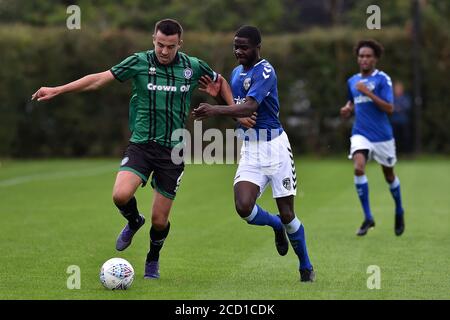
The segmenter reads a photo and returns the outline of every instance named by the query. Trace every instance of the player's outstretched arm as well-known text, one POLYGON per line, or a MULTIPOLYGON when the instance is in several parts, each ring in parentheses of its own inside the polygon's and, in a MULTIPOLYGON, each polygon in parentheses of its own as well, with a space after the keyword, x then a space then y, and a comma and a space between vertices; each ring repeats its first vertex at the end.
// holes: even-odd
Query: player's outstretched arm
POLYGON ((91 74, 77 80, 61 86, 55 87, 42 87, 38 90, 32 95, 31 100, 43 101, 51 99, 58 95, 71 92, 87 91, 92 90, 96 90, 100 88, 115 79, 110 70, 99 73, 91 74))
POLYGON ((199 120, 214 116, 227 116, 235 118, 240 118, 251 117, 258 107, 258 103, 254 99, 250 97, 246 97, 246 102, 239 104, 233 104, 229 106, 215 105, 214 106, 206 103, 201 103, 197 108, 193 110, 193 115, 196 120, 199 120))
MULTIPOLYGON (((220 75, 218 81, 214 82, 212 80, 209 76, 204 76, 199 80, 200 84, 199 90, 207 93, 214 97, 218 104, 223 105, 234 105, 234 102, 232 94, 231 88, 225 78, 220 75)), ((256 123, 257 112, 255 112, 249 117, 239 118, 235 118, 235 120, 239 121, 241 125, 247 128, 253 127, 256 123)))

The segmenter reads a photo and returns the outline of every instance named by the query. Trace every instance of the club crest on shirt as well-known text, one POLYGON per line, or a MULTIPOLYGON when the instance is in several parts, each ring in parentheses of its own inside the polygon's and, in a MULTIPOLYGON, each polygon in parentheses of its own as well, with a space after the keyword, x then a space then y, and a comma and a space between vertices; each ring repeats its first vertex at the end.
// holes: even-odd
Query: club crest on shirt
POLYGON ((366 85, 369 90, 372 91, 375 89, 375 83, 370 81, 366 83, 368 84, 366 85))
POLYGON ((283 187, 288 190, 291 190, 291 180, 290 178, 286 178, 282 180, 283 187))
POLYGON ((248 90, 251 84, 251 78, 249 77, 245 79, 243 83, 243 86, 245 90, 248 90))
POLYGON ((183 74, 185 78, 185 79, 189 79, 191 78, 193 74, 193 70, 190 68, 185 68, 183 72, 183 74))

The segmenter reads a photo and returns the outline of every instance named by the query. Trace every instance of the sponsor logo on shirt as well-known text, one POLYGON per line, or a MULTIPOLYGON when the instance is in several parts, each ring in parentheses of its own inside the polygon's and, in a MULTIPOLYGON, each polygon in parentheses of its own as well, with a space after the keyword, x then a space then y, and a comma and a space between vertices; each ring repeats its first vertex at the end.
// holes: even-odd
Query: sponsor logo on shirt
POLYGON ((372 91, 374 90, 376 85, 375 84, 374 82, 368 81, 366 85, 369 90, 372 91))
MULTIPOLYGON (((150 83, 147 86, 148 90, 153 91, 175 92, 179 91, 178 90, 178 88, 175 86, 163 85, 157 85, 150 83)), ((185 92, 189 91, 190 87, 190 85, 182 85, 179 89, 181 92, 185 92)))
POLYGON ((239 96, 236 98, 234 98, 235 104, 242 104, 246 102, 245 96, 244 98, 242 98, 239 96))
POLYGON ((372 99, 364 95, 361 95, 354 98, 355 105, 356 104, 370 102, 372 102, 372 99))

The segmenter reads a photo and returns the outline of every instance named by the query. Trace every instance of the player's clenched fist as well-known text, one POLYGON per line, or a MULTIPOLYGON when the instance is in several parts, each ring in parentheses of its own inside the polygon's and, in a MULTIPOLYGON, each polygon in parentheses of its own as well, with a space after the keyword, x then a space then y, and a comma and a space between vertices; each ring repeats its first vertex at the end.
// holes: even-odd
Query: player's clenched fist
POLYGON ((347 105, 343 107, 340 110, 340 115, 344 118, 349 118, 352 114, 352 110, 351 106, 347 105))
POLYGON ((360 92, 364 94, 366 94, 370 91, 363 82, 358 82, 356 85, 356 89, 360 92))
POLYGON ((251 117, 241 118, 239 118, 237 119, 240 124, 246 128, 252 128, 256 123, 257 118, 257 114, 255 111, 251 117))

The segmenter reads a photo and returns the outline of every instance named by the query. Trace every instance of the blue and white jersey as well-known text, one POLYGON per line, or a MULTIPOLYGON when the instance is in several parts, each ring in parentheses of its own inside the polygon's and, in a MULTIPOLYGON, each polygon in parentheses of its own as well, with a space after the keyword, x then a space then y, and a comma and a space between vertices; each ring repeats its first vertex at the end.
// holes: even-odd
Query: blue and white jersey
POLYGON ((393 134, 391 125, 387 113, 383 111, 367 96, 363 94, 356 89, 356 84, 361 81, 378 97, 389 103, 393 104, 393 92, 391 78, 385 73, 376 69, 370 76, 363 77, 360 73, 355 75, 348 79, 347 83, 348 91, 348 100, 352 101, 354 105, 355 115, 355 120, 352 131, 352 135, 360 134, 372 142, 378 142, 387 141, 393 139, 393 134))
MULTIPOLYGON (((242 65, 238 66, 232 71, 231 80, 231 87, 235 104, 240 104, 245 102, 247 97, 252 97, 259 105, 257 111, 257 118, 255 126, 253 128, 258 133, 265 129, 267 133, 267 141, 272 139, 271 131, 274 130, 277 132, 277 136, 283 132, 281 124, 279 120, 279 105, 277 85, 277 77, 274 69, 267 60, 263 59, 248 70, 244 70, 242 65)), ((247 130, 245 127, 241 129, 247 130)))

